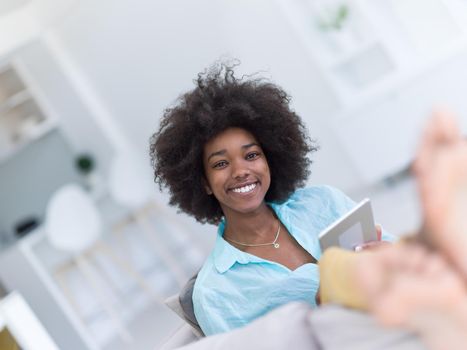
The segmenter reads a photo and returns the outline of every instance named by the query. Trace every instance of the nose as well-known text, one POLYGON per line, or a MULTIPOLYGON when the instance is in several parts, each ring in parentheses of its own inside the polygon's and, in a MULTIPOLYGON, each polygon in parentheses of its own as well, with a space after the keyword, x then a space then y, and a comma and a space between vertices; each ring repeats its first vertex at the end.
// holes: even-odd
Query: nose
POLYGON ((232 178, 237 179, 237 180, 246 178, 249 176, 250 172, 248 165, 248 164, 249 163, 242 159, 232 162, 232 172, 231 174, 232 178))

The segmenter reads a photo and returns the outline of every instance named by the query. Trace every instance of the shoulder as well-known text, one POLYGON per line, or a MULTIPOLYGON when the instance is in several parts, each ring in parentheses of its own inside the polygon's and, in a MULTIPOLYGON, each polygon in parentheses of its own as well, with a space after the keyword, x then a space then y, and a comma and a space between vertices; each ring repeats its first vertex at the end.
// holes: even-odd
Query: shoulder
POLYGON ((314 199, 319 198, 319 199, 336 196, 338 196, 343 193, 336 188, 328 185, 317 185, 308 187, 304 188, 301 188, 295 191, 289 198, 291 200, 299 200, 314 199))
POLYGON ((355 205, 355 202, 352 200, 340 190, 334 187, 326 185, 318 185, 309 187, 298 189, 283 203, 277 206, 294 207, 308 206, 325 207, 345 207, 345 209, 349 209, 355 205))
POLYGON ((213 263, 213 254, 212 251, 210 255, 207 259, 198 273, 193 289, 192 297, 194 314, 199 325, 206 335, 212 334, 211 325, 210 299, 212 299, 213 291, 209 287, 210 282, 217 272, 213 263))
POLYGON ((202 307, 205 311, 208 305, 211 305, 221 298, 229 292, 226 283, 226 273, 220 273, 216 267, 214 261, 214 255, 212 252, 199 272, 194 285, 193 292, 193 302, 195 309, 200 310, 202 307))
POLYGON ((305 227, 316 227, 321 230, 323 225, 327 225, 350 210, 355 206, 355 202, 338 189, 331 186, 323 185, 319 185, 310 187, 298 189, 283 203, 271 203, 272 207, 284 222, 305 227))
POLYGON ((193 298, 195 298, 195 295, 199 293, 208 282, 209 285, 210 280, 216 277, 218 273, 215 267, 214 260, 214 254, 215 253, 211 252, 198 273, 195 283, 194 287, 194 291, 193 298))
POLYGON ((216 268, 213 262, 212 253, 203 266, 199 273, 194 286, 192 298, 194 313, 200 327, 206 336, 224 332, 236 327, 243 325, 242 318, 233 317, 239 313, 235 306, 239 295, 238 287, 229 278, 227 273, 220 273, 216 268))

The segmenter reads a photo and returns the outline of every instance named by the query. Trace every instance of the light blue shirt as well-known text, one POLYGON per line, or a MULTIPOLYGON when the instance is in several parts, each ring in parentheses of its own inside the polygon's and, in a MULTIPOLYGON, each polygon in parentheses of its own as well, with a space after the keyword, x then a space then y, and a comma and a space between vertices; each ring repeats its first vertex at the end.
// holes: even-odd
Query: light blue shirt
MULTIPOLYGON (((210 335, 223 332, 240 327, 284 304, 294 301, 304 301, 316 307, 315 297, 319 286, 319 273, 317 265, 312 263, 305 264, 293 271, 278 263, 266 260, 242 251, 236 248, 223 239, 225 223, 223 220, 218 229, 218 234, 214 248, 198 274, 193 291, 193 305, 196 318, 205 335, 210 335)), ((296 241, 311 255, 317 260, 322 256, 318 238, 320 232, 357 204, 340 191, 328 186, 315 186, 310 188, 296 190, 284 203, 268 203, 296 241)), ((383 231, 383 239, 391 241, 392 237, 383 231)))

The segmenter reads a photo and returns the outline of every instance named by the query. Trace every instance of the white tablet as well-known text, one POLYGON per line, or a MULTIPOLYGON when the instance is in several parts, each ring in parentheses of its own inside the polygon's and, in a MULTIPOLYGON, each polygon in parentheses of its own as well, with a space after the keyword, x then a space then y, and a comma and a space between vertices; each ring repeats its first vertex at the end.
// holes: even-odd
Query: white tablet
POLYGON ((356 246, 369 241, 377 240, 376 230, 370 201, 369 199, 364 199, 353 209, 342 217, 337 220, 319 234, 319 240, 322 251, 332 246, 340 247, 349 250, 354 250, 356 246))

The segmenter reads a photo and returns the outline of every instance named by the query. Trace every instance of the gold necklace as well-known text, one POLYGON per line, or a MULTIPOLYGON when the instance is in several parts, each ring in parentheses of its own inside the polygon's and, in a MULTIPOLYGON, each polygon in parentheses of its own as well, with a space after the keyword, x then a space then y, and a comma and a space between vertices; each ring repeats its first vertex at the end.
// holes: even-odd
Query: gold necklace
POLYGON ((281 228, 281 223, 278 219, 279 223, 279 225, 274 239, 273 242, 269 243, 253 244, 242 243, 228 238, 224 236, 224 239, 230 242, 243 246, 250 247, 254 247, 267 246, 271 245, 275 248, 277 249, 281 246, 280 245, 277 241, 278 240, 281 228))

